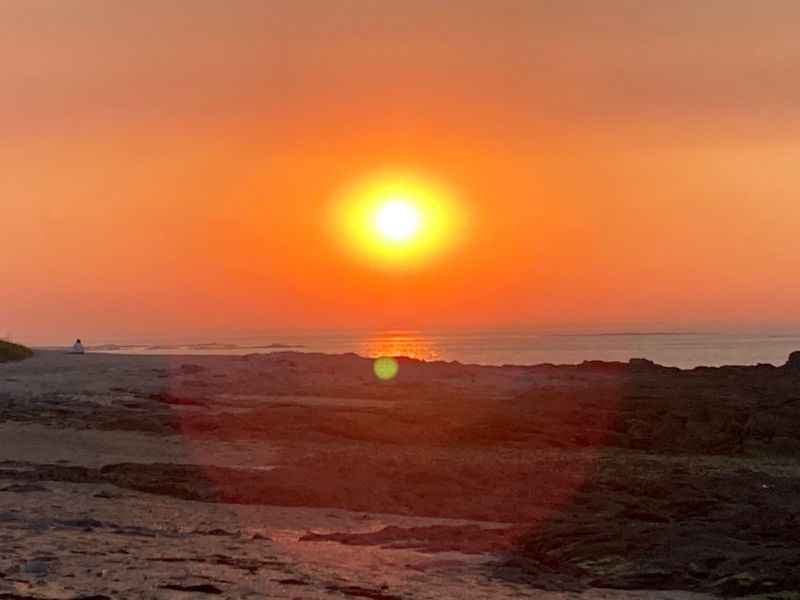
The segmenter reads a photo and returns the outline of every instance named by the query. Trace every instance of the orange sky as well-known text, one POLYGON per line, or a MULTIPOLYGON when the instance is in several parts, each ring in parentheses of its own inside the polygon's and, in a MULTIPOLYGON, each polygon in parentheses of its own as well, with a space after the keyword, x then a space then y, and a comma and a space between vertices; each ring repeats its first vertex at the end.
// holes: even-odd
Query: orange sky
POLYGON ((0 334, 23 340, 130 337, 299 327, 471 325, 800 319, 800 35, 800 3, 727 1, 691 2, 378 1, 194 2, 168 7, 159 2, 31 1, 0 7, 0 219, 0 334), (353 260, 329 234, 326 214, 338 190, 366 173, 397 164, 431 173, 459 191, 474 226, 462 245, 444 261, 411 273, 384 272, 353 260))

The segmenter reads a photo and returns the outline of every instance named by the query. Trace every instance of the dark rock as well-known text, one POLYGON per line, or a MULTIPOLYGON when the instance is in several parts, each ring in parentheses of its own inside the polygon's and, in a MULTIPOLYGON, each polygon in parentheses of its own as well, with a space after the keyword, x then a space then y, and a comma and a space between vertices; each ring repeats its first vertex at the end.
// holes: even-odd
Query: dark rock
POLYGON ((651 360, 643 358, 633 358, 629 360, 629 364, 631 368, 641 370, 652 370, 661 368, 656 363, 651 360))
POLYGON ((175 591, 194 592, 218 595, 224 593, 221 589, 211 584, 184 585, 178 584, 166 584, 159 586, 160 588, 175 591))
POLYGON ((52 559, 46 558, 34 558, 23 564, 22 572, 37 575, 46 575, 50 572, 52 559))
POLYGON ((300 586, 309 585, 309 582, 294 578, 285 578, 283 579, 271 579, 275 582, 284 585, 295 585, 300 586))
POLYGON ((104 499, 118 499, 122 497, 122 495, 118 493, 114 493, 107 490, 102 490, 94 494, 94 497, 104 499))
POLYGON ((789 354, 788 359, 783 368, 788 370, 795 371, 800 371, 800 351, 795 351, 789 354))
POLYGON ((0 491, 7 492, 19 493, 42 492, 48 492, 51 490, 48 488, 37 484, 15 483, 0 489, 0 491))
POLYGON ((92 530, 98 528, 104 528, 105 526, 103 522, 93 518, 87 517, 83 518, 60 521, 60 523, 63 527, 80 529, 83 530, 92 530))
POLYGON ((193 534, 215 536, 230 536, 234 535, 233 533, 219 528, 213 528, 215 529, 206 530, 200 529, 196 529, 192 531, 193 534))
POLYGON ((636 590, 653 589, 663 589, 669 586, 675 579, 675 575, 671 571, 662 569, 651 569, 647 570, 642 570, 631 573, 612 575, 598 579, 589 582, 591 586, 603 588, 636 590))
POLYGON ((772 453, 781 455, 794 456, 800 455, 800 439, 793 438, 788 436, 779 435, 777 436, 773 436, 769 441, 767 447, 772 453))
POLYGON ((367 598, 373 600, 404 600, 398 596, 391 594, 387 594, 380 590, 376 590, 354 585, 338 585, 334 584, 326 587, 327 590, 339 593, 348 596, 352 596, 362 598, 367 598))
POLYGON ((202 406, 208 403, 208 401, 201 399, 184 397, 165 392, 150 394, 149 399, 166 404, 175 405, 198 406, 202 406))

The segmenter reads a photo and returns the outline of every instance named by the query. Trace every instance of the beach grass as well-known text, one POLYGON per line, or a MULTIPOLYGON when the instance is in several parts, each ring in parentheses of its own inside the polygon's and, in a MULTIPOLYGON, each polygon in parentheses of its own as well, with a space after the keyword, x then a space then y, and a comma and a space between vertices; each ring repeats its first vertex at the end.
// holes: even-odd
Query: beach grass
POLYGON ((0 339, 0 363, 23 360, 32 356, 33 356, 33 351, 25 346, 8 341, 0 339))

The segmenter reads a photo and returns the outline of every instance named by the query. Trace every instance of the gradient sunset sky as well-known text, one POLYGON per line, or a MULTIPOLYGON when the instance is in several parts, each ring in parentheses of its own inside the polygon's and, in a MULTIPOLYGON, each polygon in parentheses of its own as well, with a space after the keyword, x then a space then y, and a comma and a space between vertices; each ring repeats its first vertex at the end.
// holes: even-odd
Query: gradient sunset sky
POLYGON ((800 320, 800 2, 738 1, 594 2, 358 0, 181 2, 25 1, 0 6, 0 335, 37 341, 147 336, 302 327, 405 327, 519 324, 800 320), (355 260, 329 232, 330 205, 343 188, 369 173, 396 165, 432 175, 454 189, 471 227, 459 246, 437 262, 399 273, 355 260))

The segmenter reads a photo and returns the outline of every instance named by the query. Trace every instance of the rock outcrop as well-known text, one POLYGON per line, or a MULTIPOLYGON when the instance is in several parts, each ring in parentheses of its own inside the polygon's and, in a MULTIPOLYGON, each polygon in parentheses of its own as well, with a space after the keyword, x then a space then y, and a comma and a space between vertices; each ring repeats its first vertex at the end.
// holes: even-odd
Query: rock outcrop
MULTIPOLYGON (((634 360, 617 382, 619 397, 608 437, 590 475, 578 491, 548 519, 534 527, 498 564, 497 575, 538 587, 561 591, 593 587, 627 589, 683 589, 723 596, 765 595, 800 589, 800 574, 796 542, 800 537, 800 481, 795 466, 800 454, 800 364, 800 352, 793 352, 785 366, 700 368, 687 371, 663 369, 634 360)), ((588 408, 587 397, 576 397, 576 401, 588 408)))
POLYGON ((791 371, 800 372, 800 351, 793 351, 789 356, 784 368, 791 371))

